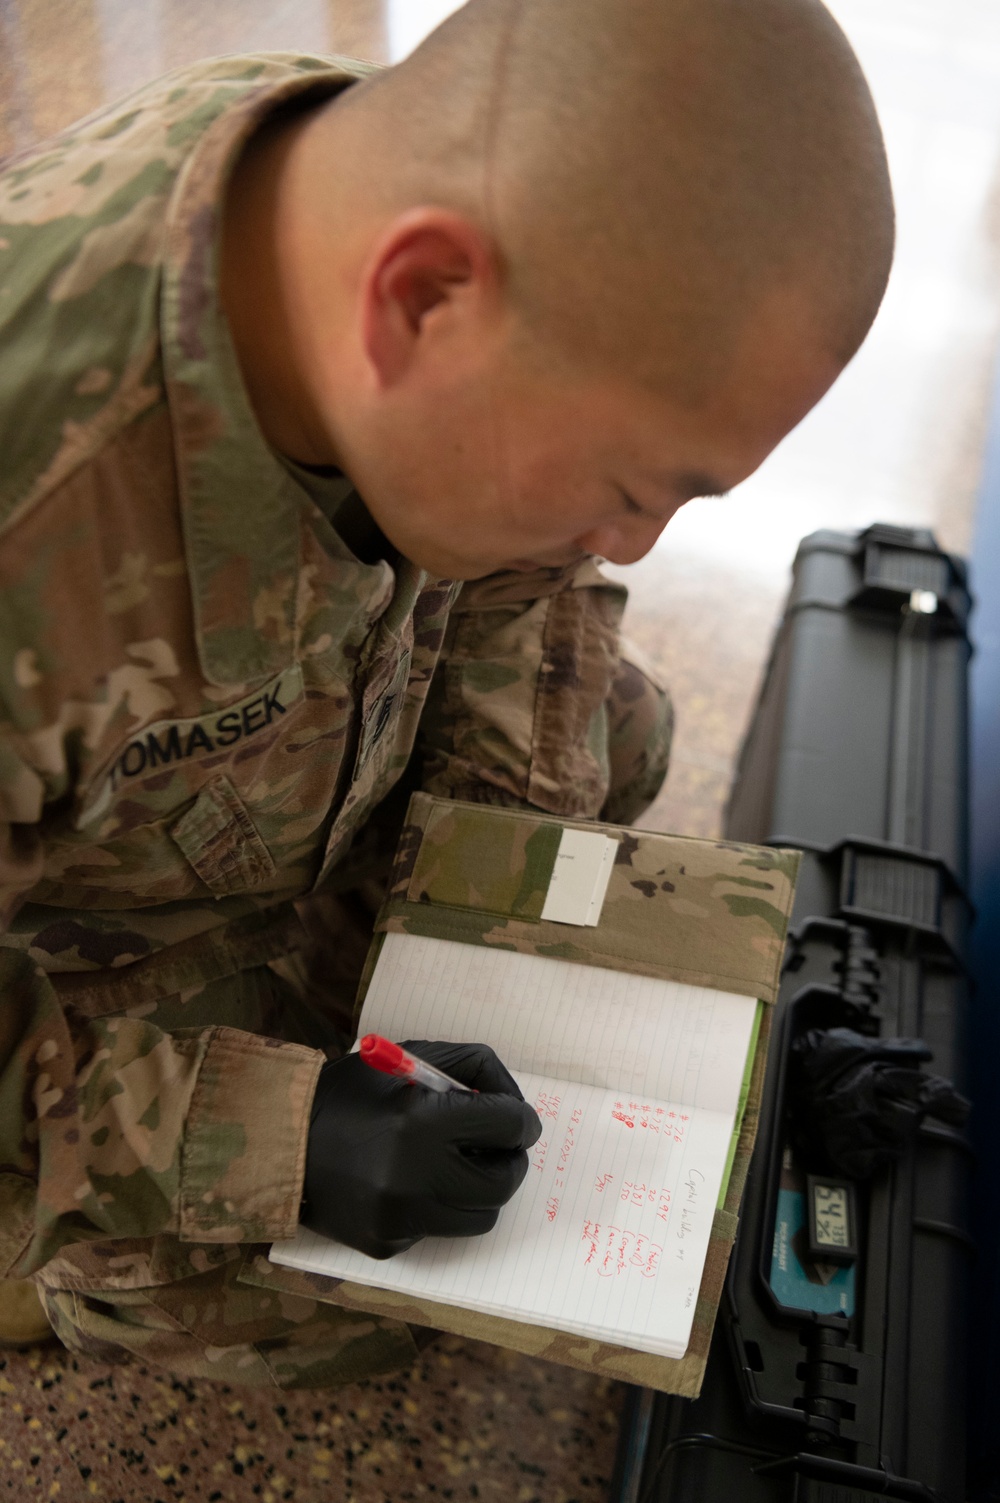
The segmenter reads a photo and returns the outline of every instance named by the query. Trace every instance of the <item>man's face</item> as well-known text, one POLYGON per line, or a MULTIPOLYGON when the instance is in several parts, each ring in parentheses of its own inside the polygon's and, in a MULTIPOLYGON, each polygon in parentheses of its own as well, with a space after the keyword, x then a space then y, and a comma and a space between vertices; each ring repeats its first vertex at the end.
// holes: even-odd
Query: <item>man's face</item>
POLYGON ((800 324, 785 307, 757 318, 738 344, 726 381, 710 399, 695 408, 672 401, 618 379, 554 376, 514 355, 508 339, 438 372, 425 372, 425 385, 396 393, 347 464, 378 524, 398 550, 434 576, 470 580, 501 570, 564 565, 589 552, 624 565, 645 556, 679 507, 692 497, 727 491, 749 475, 827 389, 838 372, 837 363, 804 348, 800 324))

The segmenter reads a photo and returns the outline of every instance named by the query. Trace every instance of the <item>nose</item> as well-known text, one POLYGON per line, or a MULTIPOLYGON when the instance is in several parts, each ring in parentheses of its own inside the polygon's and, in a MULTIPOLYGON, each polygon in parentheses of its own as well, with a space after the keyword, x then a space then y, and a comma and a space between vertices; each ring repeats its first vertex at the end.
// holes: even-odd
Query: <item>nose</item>
POLYGON ((666 520, 641 517, 632 517, 622 521, 603 525, 591 530, 577 540, 578 545, 585 551, 606 559, 610 562, 623 565, 636 562, 650 551, 667 525, 666 520))

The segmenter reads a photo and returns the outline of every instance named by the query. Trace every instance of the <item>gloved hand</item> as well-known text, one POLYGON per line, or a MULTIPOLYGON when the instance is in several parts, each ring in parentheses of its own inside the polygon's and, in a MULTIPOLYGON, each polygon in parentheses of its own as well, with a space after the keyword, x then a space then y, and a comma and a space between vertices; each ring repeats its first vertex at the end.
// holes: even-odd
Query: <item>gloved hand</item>
POLYGON ((408 1041, 402 1046, 477 1091, 439 1094, 374 1070, 355 1053, 326 1064, 321 1071, 313 1104, 307 1150, 302 1221, 307 1227, 382 1260, 407 1249, 426 1236, 473 1236, 493 1229, 500 1209, 521 1185, 528 1168, 527 1150, 538 1140, 542 1125, 502 1063, 487 1045, 408 1041))
POLYGON ((919 1066, 932 1058, 931 1050, 921 1040, 868 1038, 844 1027, 809 1031, 793 1044, 792 1120, 794 1141, 804 1164, 821 1172, 834 1171, 862 1180, 893 1160, 899 1159, 914 1143, 920 1123, 928 1115, 958 1127, 968 1117, 969 1103, 942 1077, 925 1074, 919 1066))

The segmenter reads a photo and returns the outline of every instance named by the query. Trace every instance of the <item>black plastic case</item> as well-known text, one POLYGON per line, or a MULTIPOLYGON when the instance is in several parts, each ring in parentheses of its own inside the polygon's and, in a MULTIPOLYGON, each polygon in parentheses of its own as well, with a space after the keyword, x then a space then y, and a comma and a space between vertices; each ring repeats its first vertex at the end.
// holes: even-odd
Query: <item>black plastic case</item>
POLYGON ((785 1217, 779 1249, 779 1187, 793 1183, 784 1104, 789 1045, 804 1028, 845 1025, 873 1035, 922 1037, 934 1051, 930 1070, 965 1084, 968 796, 968 593, 963 562, 942 552, 927 531, 877 525, 857 536, 820 531, 802 541, 795 561, 792 587, 741 757, 725 823, 729 838, 800 847, 805 854, 772 1042, 760 1129, 703 1392, 696 1402, 631 1390, 613 1494, 616 1503, 860 1503, 889 1498, 961 1503, 965 1496, 965 1406, 966 1298, 972 1250, 967 1199, 971 1162, 965 1134, 931 1121, 922 1126, 917 1152, 896 1168, 855 1187, 860 1237, 851 1314, 808 1312, 780 1304, 770 1284, 791 1223, 785 1217))

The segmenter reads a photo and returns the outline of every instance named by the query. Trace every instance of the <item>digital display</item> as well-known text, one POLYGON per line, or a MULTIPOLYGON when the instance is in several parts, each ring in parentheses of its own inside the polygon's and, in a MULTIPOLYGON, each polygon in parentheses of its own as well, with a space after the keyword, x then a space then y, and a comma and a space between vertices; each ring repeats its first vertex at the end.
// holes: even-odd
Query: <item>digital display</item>
POLYGON ((815 1241, 817 1246, 845 1249, 851 1245, 849 1210, 847 1192, 843 1186, 831 1185, 816 1185, 814 1189, 815 1241))
POLYGON ((851 1263, 858 1257, 858 1237, 854 1185, 849 1181, 839 1181, 819 1176, 807 1175, 807 1216, 809 1256, 814 1262, 851 1263))

